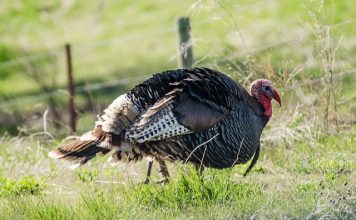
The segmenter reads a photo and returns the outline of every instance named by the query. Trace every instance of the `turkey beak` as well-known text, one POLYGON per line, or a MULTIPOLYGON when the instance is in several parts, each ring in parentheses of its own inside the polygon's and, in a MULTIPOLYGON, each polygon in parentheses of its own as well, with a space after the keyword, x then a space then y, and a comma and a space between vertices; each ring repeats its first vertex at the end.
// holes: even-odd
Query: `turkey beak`
POLYGON ((272 98, 278 102, 281 107, 281 100, 278 92, 276 91, 278 90, 273 89, 273 93, 272 98))

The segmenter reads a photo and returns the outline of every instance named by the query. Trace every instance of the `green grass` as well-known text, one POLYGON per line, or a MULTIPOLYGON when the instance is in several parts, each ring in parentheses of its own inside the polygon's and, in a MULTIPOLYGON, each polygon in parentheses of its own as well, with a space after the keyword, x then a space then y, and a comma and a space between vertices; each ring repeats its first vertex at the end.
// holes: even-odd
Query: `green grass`
POLYGON ((0 191, 0 196, 16 196, 30 194, 34 194, 32 195, 38 194, 41 190, 41 185, 36 178, 34 178, 30 176, 26 176, 18 181, 7 178, 0 177, 0 186, 1 184, 0 191))
MULTIPOLYGON (((230 1, 194 1, 186 0, 175 3, 168 1, 99 1, 18 1, 6 0, 0 7, 0 79, 0 105, 6 100, 41 93, 36 81, 27 75, 36 71, 48 85, 50 89, 65 88, 66 80, 63 45, 68 42, 72 43, 75 85, 79 86, 139 76, 147 76, 152 73, 177 67, 175 20, 180 16, 191 17, 196 66, 208 66, 222 71, 242 83, 247 88, 251 81, 260 77, 272 79, 282 96, 282 108, 274 106, 273 116, 262 136, 262 147, 260 160, 247 177, 241 177, 249 164, 240 165, 230 169, 221 170, 207 169, 202 177, 198 176, 191 165, 169 164, 170 183, 163 186, 153 183, 147 185, 141 184, 145 177, 147 163, 143 161, 135 164, 110 167, 106 161, 107 157, 98 157, 82 168, 72 171, 68 169, 69 163, 48 159, 47 152, 59 145, 66 134, 66 96, 56 97, 57 109, 61 113, 60 127, 54 127, 52 115, 47 118, 47 130, 55 139, 43 133, 43 112, 49 107, 44 100, 33 100, 0 108, 0 192, 0 219, 244 219, 356 219, 356 205, 355 201, 356 189, 356 129, 355 125, 356 97, 356 73, 352 72, 335 78, 338 113, 330 104, 329 125, 327 130, 325 117, 327 85, 318 79, 326 76, 322 65, 321 46, 315 33, 326 28, 320 1, 276 0, 264 1, 252 0, 230 1), (2 64, 22 56, 34 54, 40 57, 11 67, 2 64), (322 24, 318 30, 317 23, 322 24), (339 123, 336 128, 336 117, 339 123)), ((354 40, 356 26, 353 9, 356 5, 353 0, 335 1, 327 0, 325 5, 327 24, 334 25, 331 30, 331 44, 334 48, 342 37, 336 54, 334 72, 338 73, 355 69, 356 44, 354 40)), ((117 96, 128 90, 140 80, 77 94, 76 99, 78 115, 78 134, 91 129, 98 113, 117 96)), ((160 179, 158 172, 153 172, 153 182, 160 179)))
MULTIPOLYGON (((68 170, 68 163, 53 161, 45 155, 55 144, 40 136, 36 138, 22 137, 13 138, 5 136, 0 142, 2 170, 0 189, 0 219, 38 218, 51 219, 64 219, 77 218, 81 219, 126 218, 200 218, 227 219, 238 218, 276 219, 283 218, 320 218, 324 216, 343 219, 355 217, 356 206, 354 197, 356 192, 355 184, 356 164, 354 158, 355 126, 352 130, 342 132, 338 135, 319 136, 310 143, 294 140, 290 145, 284 140, 264 143, 258 164, 246 178, 241 176, 247 165, 240 165, 230 169, 221 170, 207 169, 202 177, 197 174, 191 165, 168 164, 172 175, 169 183, 162 186, 156 183, 142 184, 147 163, 143 162, 127 166, 123 164, 118 167, 107 167, 106 158, 97 158, 87 165, 75 171, 68 170), (23 149, 23 143, 26 143, 25 153, 23 149), (29 155, 25 157, 20 154, 29 155)), ((159 180, 158 172, 154 172, 152 182, 159 180)), ((266 131, 271 135, 272 130, 266 131)))

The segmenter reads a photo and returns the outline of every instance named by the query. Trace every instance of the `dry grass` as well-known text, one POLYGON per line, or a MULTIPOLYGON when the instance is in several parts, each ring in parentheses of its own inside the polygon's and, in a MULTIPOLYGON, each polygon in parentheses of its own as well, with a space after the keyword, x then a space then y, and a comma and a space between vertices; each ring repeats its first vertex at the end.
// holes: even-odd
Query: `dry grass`
MULTIPOLYGON (((168 164, 172 174, 171 182, 162 187, 153 183, 149 185, 138 184, 143 181, 147 164, 143 162, 127 166, 123 164, 117 167, 110 167, 105 158, 99 158, 84 167, 74 171, 68 169, 69 164, 53 161, 47 157, 48 150, 53 148, 54 143, 44 136, 26 137, 3 137, 0 144, 2 169, 1 174, 0 206, 2 218, 20 218, 24 216, 35 218, 40 215, 44 218, 59 217, 68 218, 75 216, 84 219, 90 215, 106 217, 127 218, 134 216, 141 218, 166 218, 189 217, 234 218, 238 217, 263 219, 268 218, 319 218, 325 216, 336 218, 355 218, 356 164, 353 159, 356 153, 352 147, 355 141, 355 127, 350 130, 341 132, 337 135, 326 136, 315 132, 314 128, 304 133, 310 135, 311 142, 289 136, 279 139, 271 138, 264 141, 261 159, 251 174, 243 179, 242 174, 248 165, 238 166, 232 169, 220 170, 208 169, 201 180, 192 167, 180 164, 168 164), (187 212, 181 212, 182 208, 187 212)), ((159 180, 159 174, 155 172, 153 178, 159 180)), ((304 131, 302 126, 292 131, 299 130, 304 131)))
MULTIPOLYGON (((30 105, 25 104, 4 110, 7 119, 13 109, 15 121, 12 125, 21 132, 17 135, 2 135, 0 141, 0 219, 60 219, 145 218, 252 219, 356 219, 356 165, 355 161, 356 153, 355 79, 354 46, 354 23, 350 19, 352 12, 341 7, 349 8, 350 1, 339 1, 334 3, 335 14, 330 13, 334 7, 319 5, 324 1, 314 1, 310 4, 292 0, 250 4, 244 1, 239 5, 232 1, 197 1, 193 3, 186 1, 179 7, 168 6, 162 14, 162 25, 174 20, 171 16, 187 9, 193 23, 194 51, 197 66, 206 65, 225 72, 247 87, 254 79, 262 77, 271 79, 282 95, 282 108, 274 106, 274 114, 263 134, 261 158, 248 177, 241 177, 248 165, 241 165, 225 170, 208 169, 200 179, 190 165, 168 164, 172 175, 171 183, 163 186, 154 184, 142 185, 146 171, 146 162, 110 167, 105 158, 96 158, 87 165, 75 171, 68 170, 69 164, 48 159, 47 153, 61 142, 67 131, 52 126, 51 117, 42 117, 46 106, 41 103, 30 105), (316 20, 308 17, 311 12, 316 20)), ((53 18, 60 18, 57 22, 63 22, 67 17, 60 17, 73 10, 69 18, 77 18, 65 28, 77 31, 68 36, 77 47, 73 55, 77 58, 75 69, 79 80, 99 75, 106 80, 135 76, 174 67, 176 63, 174 30, 164 30, 148 12, 160 12, 155 7, 145 2, 137 8, 122 2, 123 14, 128 16, 132 10, 139 11, 137 22, 122 22, 120 28, 110 31, 107 25, 115 26, 109 18, 116 18, 117 6, 113 1, 107 1, 109 6, 77 5, 63 5, 53 18), (80 43, 88 33, 93 33, 95 44, 80 43), (95 7, 97 18, 89 18, 84 15, 91 11, 95 7), (163 29, 158 38, 150 32, 163 29), (88 32, 88 27, 94 24, 96 28, 88 32)), ((113 92, 111 87, 103 92, 97 90, 78 97, 80 133, 92 127, 95 116, 92 112, 97 112, 115 96, 127 90, 133 81, 113 92)), ((21 76, 8 79, 1 91, 14 91, 14 83, 25 91, 34 85, 18 80, 21 76)), ((49 28, 42 33, 45 39, 53 38, 46 44, 50 47, 61 44, 63 39, 54 39, 55 30, 49 28)), ((36 34, 27 37, 20 46, 27 47, 38 39, 36 34)), ((160 177, 155 171, 153 179, 158 181, 160 177)), ((63 76, 57 78, 59 84, 64 82, 63 76)), ((64 66, 61 57, 56 65, 64 66)), ((36 22, 35 27, 43 28, 36 22)))

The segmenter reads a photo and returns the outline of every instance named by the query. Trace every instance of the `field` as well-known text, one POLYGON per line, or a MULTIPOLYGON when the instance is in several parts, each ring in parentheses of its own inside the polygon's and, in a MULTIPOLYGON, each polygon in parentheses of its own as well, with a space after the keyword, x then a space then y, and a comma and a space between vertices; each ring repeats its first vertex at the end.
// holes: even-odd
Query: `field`
POLYGON ((56 1, 7 1, 0 5, 0 86, 0 219, 230 219, 356 219, 356 59, 356 20, 353 10, 356 6, 353 0, 333 1, 259 0, 223 1, 182 1, 178 4, 167 1, 141 1, 137 3, 109 0, 96 2, 68 0, 56 1), (147 167, 147 161, 111 167, 107 161, 108 157, 98 157, 79 169, 69 170, 69 163, 48 158, 47 153, 64 141, 69 134, 67 123, 66 67, 63 44, 70 43, 73 50, 74 77, 76 91, 77 135, 92 128, 97 114, 116 97, 153 73, 178 67, 176 19, 181 16, 189 16, 192 26, 194 66, 206 66, 223 71, 247 88, 255 78, 270 78, 282 95, 282 107, 273 105, 273 117, 263 132, 261 156, 255 167, 247 177, 241 176, 249 164, 240 165, 224 170, 206 169, 201 178, 190 164, 169 163, 170 182, 163 185, 153 183, 161 178, 157 164, 154 165, 153 180, 151 184, 143 184, 147 167))

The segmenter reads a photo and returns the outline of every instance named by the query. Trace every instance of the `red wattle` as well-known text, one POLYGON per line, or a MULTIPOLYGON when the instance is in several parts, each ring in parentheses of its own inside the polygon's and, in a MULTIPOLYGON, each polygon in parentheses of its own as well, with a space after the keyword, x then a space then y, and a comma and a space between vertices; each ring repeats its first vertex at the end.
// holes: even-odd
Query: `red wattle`
POLYGON ((260 100, 259 100, 262 105, 263 106, 265 110, 264 115, 265 115, 269 118, 271 118, 272 114, 272 108, 271 99, 270 99, 263 95, 261 95, 260 98, 260 100))

